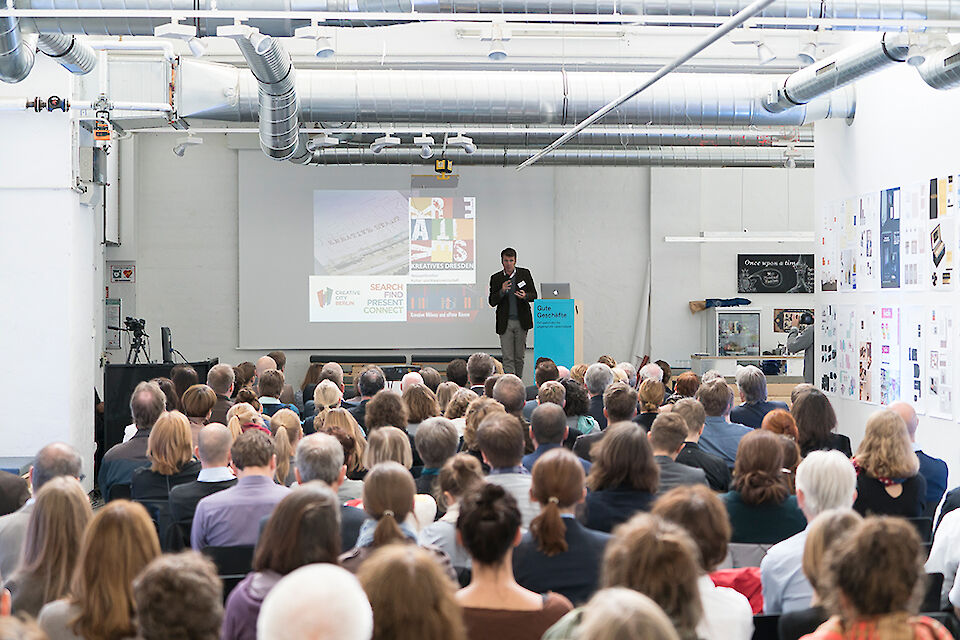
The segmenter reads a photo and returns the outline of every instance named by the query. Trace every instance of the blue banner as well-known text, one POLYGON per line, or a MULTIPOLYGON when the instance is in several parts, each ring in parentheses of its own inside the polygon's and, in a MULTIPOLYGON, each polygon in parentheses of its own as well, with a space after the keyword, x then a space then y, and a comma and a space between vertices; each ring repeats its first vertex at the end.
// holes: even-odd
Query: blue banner
POLYGON ((536 299, 534 303, 534 358, 545 357, 551 358, 557 365, 562 365, 570 368, 574 366, 575 352, 575 301, 571 299, 536 299))

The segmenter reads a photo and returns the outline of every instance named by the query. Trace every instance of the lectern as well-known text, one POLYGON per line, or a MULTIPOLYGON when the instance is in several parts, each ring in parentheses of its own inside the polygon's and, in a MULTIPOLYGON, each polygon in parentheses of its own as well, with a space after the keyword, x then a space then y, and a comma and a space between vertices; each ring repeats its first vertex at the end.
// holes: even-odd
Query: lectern
POLYGON ((534 358, 548 357, 557 364, 570 368, 582 360, 582 326, 579 305, 575 299, 536 299, 534 303, 534 358))

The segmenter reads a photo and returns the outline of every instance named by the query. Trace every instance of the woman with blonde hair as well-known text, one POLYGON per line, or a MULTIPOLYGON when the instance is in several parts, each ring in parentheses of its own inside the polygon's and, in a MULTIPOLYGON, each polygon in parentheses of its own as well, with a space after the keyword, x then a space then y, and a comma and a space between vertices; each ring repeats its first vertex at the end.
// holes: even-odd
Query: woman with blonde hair
POLYGON ((448 380, 441 383, 438 387, 436 393, 438 403, 443 414, 445 415, 446 409, 450 401, 461 387, 456 383, 448 380))
MULTIPOLYGON (((407 435, 398 428, 385 426, 374 430, 370 436, 364 458, 364 466, 369 469, 383 462, 395 462, 400 464, 409 471, 412 467, 413 460, 412 449, 407 435)), ((434 521, 437 511, 436 501, 432 496, 425 494, 416 494, 413 518, 411 523, 416 531, 420 530, 434 521)), ((351 506, 363 507, 361 503, 351 506)))
POLYGON ((139 504, 124 500, 116 500, 99 509, 83 534, 78 565, 74 573, 69 597, 46 604, 41 610, 37 622, 52 640, 122 640, 136 635, 133 589, 133 580, 148 563, 161 554, 156 531, 146 510, 139 504))
POLYGON ((60 476, 47 481, 37 494, 27 525, 22 555, 19 567, 4 585, 12 594, 12 614, 24 613, 35 618, 44 605, 67 595, 70 579, 77 564, 83 532, 92 515, 90 503, 80 484, 74 477, 60 476))
POLYGON ((217 400, 217 396, 213 389, 205 384, 195 384, 186 389, 181 399, 183 411, 190 423, 193 446, 197 446, 199 433, 202 428, 209 420, 217 400))
MULTIPOLYGON (((412 517, 416 490, 414 479, 406 468, 394 461, 380 462, 370 469, 364 481, 362 507, 369 517, 361 527, 354 549, 341 555, 340 560, 342 566, 355 574, 364 562, 379 548, 393 543, 416 544, 418 535, 408 518, 412 517)), ((455 573, 446 555, 434 548, 429 548, 444 564, 444 569, 454 579, 455 573)))
POLYGON ((857 496, 853 508, 862 515, 892 515, 906 517, 921 517, 925 508, 926 480, 919 473, 919 459, 914 451, 904 421, 896 412, 886 409, 873 413, 867 421, 864 437, 859 446, 853 460, 857 475, 857 496))
MULTIPOLYGON (((358 457, 354 438, 341 427, 325 424, 321 429, 320 433, 330 435, 339 441, 344 452, 344 463, 348 471, 337 491, 338 497, 343 504, 353 500, 359 500, 362 495, 363 483, 361 479, 350 478, 351 473, 362 467, 358 457)), ((365 469, 361 475, 365 474, 365 469)))
POLYGON ((465 629, 461 610, 455 599, 456 585, 444 571, 431 553, 411 545, 390 545, 373 554, 358 571, 357 576, 369 599, 374 614, 374 632, 372 640, 466 640, 465 629))
POLYGON ((570 371, 570 375, 571 379, 581 384, 584 384, 584 378, 586 371, 589 367, 589 365, 585 363, 580 363, 573 366, 570 371))
POLYGON ((201 468, 201 463, 193 458, 193 445, 189 420, 182 413, 174 411, 163 413, 150 431, 147 447, 147 456, 151 463, 150 467, 141 467, 133 472, 131 483, 131 498, 145 506, 158 527, 158 531, 165 532, 170 525, 168 504, 170 488, 196 480, 201 468))
POLYGON ((470 389, 463 388, 456 391, 447 404, 443 416, 452 421, 459 435, 462 437, 464 433, 466 421, 465 416, 470 403, 479 397, 476 393, 470 389))
POLYGON ((663 403, 664 397, 664 386, 661 382, 651 379, 646 379, 640 384, 638 392, 640 407, 640 412, 637 417, 637 423, 641 424, 649 432, 654 420, 659 414, 660 407, 663 403))
POLYGON ((300 419, 291 409, 279 409, 271 418, 270 429, 274 441, 277 464, 274 479, 277 483, 290 487, 295 481, 293 458, 298 444, 303 435, 300 419))
POLYGON ((256 408, 256 407, 247 402, 238 402, 231 407, 227 413, 227 426, 235 440, 245 431, 250 428, 258 428, 268 433, 263 417, 256 408))
POLYGON ((422 384, 414 384, 406 387, 402 394, 402 399, 407 411, 407 418, 406 431, 411 437, 415 436, 418 427, 424 420, 441 415, 440 407, 435 394, 429 388, 422 384))
POLYGON ((366 471, 363 462, 367 445, 367 440, 362 428, 348 410, 341 408, 335 408, 328 412, 323 422, 323 428, 318 427, 317 431, 330 433, 325 427, 338 427, 353 438, 354 445, 353 453, 345 450, 345 461, 348 466, 348 478, 355 479, 362 479, 366 471))
POLYGON ((308 435, 319 431, 330 411, 339 408, 342 400, 343 394, 339 387, 329 379, 325 379, 315 386, 313 397, 315 413, 312 417, 306 419, 303 424, 304 433, 308 435))
MULTIPOLYGON (((503 405, 489 397, 482 396, 471 402, 468 407, 464 416, 465 420, 462 451, 473 456, 484 465, 477 438, 477 429, 484 418, 493 413, 505 412, 503 405)), ((489 467, 484 466, 485 472, 489 467)))
POLYGON ((535 462, 532 471, 531 498, 541 506, 540 514, 533 519, 529 529, 513 553, 513 565, 515 578, 520 585, 535 592, 554 591, 563 595, 576 605, 586 602, 596 590, 599 580, 599 569, 610 535, 587 529, 574 519, 576 507, 584 501, 586 492, 583 468, 578 458, 570 451, 562 447, 548 451, 535 462))
POLYGON ((670 620, 660 607, 651 599, 642 593, 623 587, 614 587, 599 591, 583 609, 582 622, 579 631, 578 640, 633 640, 641 638, 645 640, 680 640, 670 620))

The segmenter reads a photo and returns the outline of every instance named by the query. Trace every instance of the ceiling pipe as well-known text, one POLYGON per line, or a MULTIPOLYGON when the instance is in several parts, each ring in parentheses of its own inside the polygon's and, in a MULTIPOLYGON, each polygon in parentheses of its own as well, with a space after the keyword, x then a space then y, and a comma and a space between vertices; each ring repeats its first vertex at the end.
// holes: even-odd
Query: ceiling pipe
MULTIPOLYGON (((637 73, 542 71, 531 72, 414 70, 300 70, 295 85, 300 102, 300 116, 303 122, 417 122, 444 122, 453 127, 459 124, 533 124, 566 125, 578 122, 637 84, 637 73)), ((776 114, 766 111, 761 102, 769 90, 768 80, 748 75, 675 74, 667 77, 605 118, 600 124, 672 126, 796 126, 828 118, 851 118, 855 113, 855 96, 851 86, 805 105, 776 114)), ((247 70, 182 58, 176 77, 177 109, 179 117, 251 123, 258 119, 257 81, 247 70)))
POLYGON ((918 71, 924 82, 934 89, 945 90, 960 86, 960 44, 943 49, 933 54, 928 55, 924 63, 918 67, 918 71))
POLYGON ((38 39, 38 48, 41 52, 55 60, 71 73, 79 75, 87 74, 95 68, 97 59, 96 53, 89 45, 78 40, 76 36, 72 36, 56 33, 41 34, 38 39))
MULTIPOLYGON (((813 167, 813 149, 799 149, 787 154, 785 149, 756 148, 745 149, 681 147, 658 147, 623 149, 608 149, 565 147, 545 156, 539 164, 549 165, 603 166, 770 167, 785 167, 792 158, 795 167, 813 167)), ((334 148, 314 151, 308 164, 326 165, 433 165, 432 161, 425 161, 420 155, 420 149, 413 147, 389 148, 376 153, 367 148, 334 148)), ((452 160, 455 166, 479 165, 505 167, 512 167, 530 155, 530 149, 508 147, 504 148, 480 148, 469 154, 460 149, 452 150, 448 148, 442 157, 452 160)))
MULTIPOLYGON (((26 40, 21 31, 19 19, 14 17, 0 17, 0 81, 7 83, 18 83, 28 76, 35 62, 35 53, 33 44, 26 40)), ((12 3, 8 0, 8 6, 12 7, 12 3)))
POLYGON ((876 42, 844 49, 825 59, 803 68, 788 76, 763 102, 764 109, 772 113, 779 113, 808 103, 812 100, 889 66, 907 61, 912 43, 910 35, 905 33, 886 33, 876 42))

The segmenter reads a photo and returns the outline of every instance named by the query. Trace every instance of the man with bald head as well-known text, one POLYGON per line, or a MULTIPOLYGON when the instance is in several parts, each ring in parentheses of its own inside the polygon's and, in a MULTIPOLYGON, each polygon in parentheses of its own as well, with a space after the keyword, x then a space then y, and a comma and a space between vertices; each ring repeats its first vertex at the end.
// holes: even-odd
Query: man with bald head
POLYGON ((905 422, 909 436, 920 463, 919 472, 925 479, 927 484, 926 502, 927 506, 924 515, 929 517, 933 516, 947 487, 948 475, 948 466, 943 460, 930 456, 922 451, 916 442, 916 433, 919 421, 918 417, 912 406, 905 402, 899 401, 890 405, 889 409, 897 413, 905 422))
POLYGON ((401 379, 400 388, 401 393, 406 389, 416 384, 425 385, 424 380, 420 373, 411 371, 405 374, 401 379))
MULTIPOLYGON (((83 478, 82 469, 82 460, 78 452, 68 444, 57 442, 45 446, 37 454, 28 474, 34 497, 44 484, 56 477, 67 476, 79 479, 83 478)), ((30 499, 16 511, 0 518, 0 575, 7 577, 11 576, 19 564, 29 519, 34 507, 34 500, 30 499)))
MULTIPOLYGON (((547 402, 538 406, 531 415, 529 434, 535 448, 533 452, 523 457, 522 466, 531 472, 537 460, 549 450, 562 447, 569 433, 569 428, 566 421, 566 415, 562 407, 556 404, 547 402)), ((586 475, 590 472, 591 462, 578 458, 586 475)))
POLYGON ((169 500, 171 519, 174 524, 171 532, 161 532, 161 541, 165 549, 177 549, 189 546, 189 540, 195 511, 198 503, 203 498, 235 485, 237 481, 229 466, 231 461, 230 450, 233 440, 231 433, 223 424, 212 423, 203 427, 199 434, 198 443, 194 451, 201 463, 201 470, 196 481, 173 487, 170 491, 169 500))

